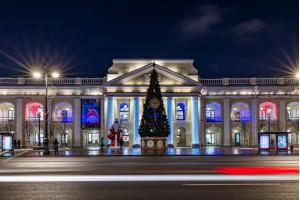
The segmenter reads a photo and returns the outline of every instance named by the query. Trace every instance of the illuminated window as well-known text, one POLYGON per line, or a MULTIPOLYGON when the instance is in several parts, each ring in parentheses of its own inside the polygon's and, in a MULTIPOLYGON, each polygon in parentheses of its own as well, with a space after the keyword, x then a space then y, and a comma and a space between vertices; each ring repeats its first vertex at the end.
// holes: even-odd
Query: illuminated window
POLYGON ((2 102, 4 103, 0 103, 0 121, 5 121, 14 120, 14 116, 15 108, 13 104, 8 102, 2 102))
POLYGON ((211 102, 206 105, 206 122, 221 122, 221 106, 220 104, 215 102, 211 102))
POLYGON ((237 102, 232 105, 231 118, 232 120, 237 122, 244 121, 249 122, 251 119, 251 112, 248 105, 246 103, 238 102, 237 102))
POLYGON ((287 107, 287 119, 290 121, 294 120, 298 120, 299 118, 299 106, 298 102, 292 102, 288 104, 287 107))
POLYGON ((176 107, 176 119, 179 120, 185 120, 186 118, 186 107, 184 103, 178 103, 176 107))
POLYGON ((268 120, 270 116, 270 120, 276 121, 277 119, 277 107, 275 103, 269 102, 265 102, 259 105, 261 106, 259 107, 260 111, 260 120, 268 120))
POLYGON ((43 118, 44 114, 42 108, 43 110, 43 105, 41 103, 37 102, 30 102, 32 103, 28 103, 25 108, 25 117, 26 121, 38 121, 40 117, 40 120, 43 121, 43 118), (39 107, 42 111, 39 114, 39 107))
POLYGON ((58 122, 72 122, 73 120, 73 113, 72 106, 71 104, 66 102, 62 102, 55 105, 53 113, 53 121, 58 122))
POLYGON ((125 121, 129 120, 129 105, 126 103, 121 103, 119 107, 119 117, 120 119, 125 121))

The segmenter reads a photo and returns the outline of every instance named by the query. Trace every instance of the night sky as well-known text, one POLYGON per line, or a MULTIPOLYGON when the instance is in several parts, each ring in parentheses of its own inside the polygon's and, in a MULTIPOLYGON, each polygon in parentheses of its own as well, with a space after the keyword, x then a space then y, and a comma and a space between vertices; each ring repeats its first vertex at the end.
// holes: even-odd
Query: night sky
POLYGON ((32 69, 39 66, 53 66, 62 68, 65 75, 71 77, 77 76, 104 77, 114 58, 186 58, 195 60, 194 65, 198 70, 201 77, 259 77, 288 76, 298 70, 298 51, 299 33, 298 0, 242 0, 232 1, 228 0, 192 1, 95 1, 56 0, 46 1, 28 1, 0 0, 0 76, 9 76, 14 74, 25 75, 32 69))

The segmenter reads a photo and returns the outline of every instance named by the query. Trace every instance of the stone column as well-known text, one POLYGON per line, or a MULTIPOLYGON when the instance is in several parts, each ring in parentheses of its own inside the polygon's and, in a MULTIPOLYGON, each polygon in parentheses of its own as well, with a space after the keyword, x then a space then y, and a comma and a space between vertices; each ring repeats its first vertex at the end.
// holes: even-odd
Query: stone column
POLYGON ((279 114, 280 112, 279 121, 279 131, 286 131, 286 122, 285 124, 286 120, 286 103, 284 98, 280 98, 280 106, 279 110, 280 108, 279 114))
POLYGON ((202 148, 204 146, 206 146, 205 139, 205 132, 204 128, 205 116, 205 111, 206 111, 204 103, 204 96, 199 97, 201 98, 201 106, 200 104, 201 112, 201 144, 202 148))
MULTIPOLYGON (((100 114, 101 128, 100 141, 103 136, 104 138, 104 127, 105 129, 104 124, 104 100, 103 95, 100 99, 100 114)), ((101 147, 101 142, 99 143, 100 145, 101 147)))
POLYGON ((173 112, 172 112, 173 110, 172 97, 168 97, 167 100, 167 115, 170 129, 170 133, 168 137, 168 147, 173 148, 174 148, 173 141, 173 119, 172 115, 173 117, 173 112))
POLYGON ((229 103, 230 99, 229 98, 225 98, 223 99, 224 105, 224 142, 223 146, 231 146, 230 137, 230 118, 229 103))
POLYGON ((192 147, 199 147, 199 133, 198 135, 199 129, 199 122, 198 101, 198 97, 192 97, 192 147))
MULTIPOLYGON (((108 127, 107 129, 108 135, 110 132, 110 128, 112 125, 114 121, 114 112, 113 108, 114 98, 112 97, 107 97, 108 99, 108 111, 107 124, 108 122, 107 127, 108 127)), ((107 144, 109 145, 111 144, 111 140, 109 139, 107 139, 107 144)))
POLYGON ((134 140, 133 147, 136 148, 140 147, 140 138, 138 133, 139 125, 139 97, 134 97, 134 140))
POLYGON ((74 145, 72 146, 77 147, 81 147, 81 98, 74 98, 74 102, 75 108, 74 107, 75 115, 74 126, 75 131, 74 136, 74 145))
MULTIPOLYGON (((16 114, 15 112, 16 120, 16 131, 15 135, 16 141, 20 140, 21 144, 22 147, 23 141, 23 109, 24 111, 23 104, 23 98, 16 98, 17 105, 16 106, 16 114)), ((25 140, 25 144, 26 146, 26 142, 25 140)))
POLYGON ((257 111, 256 113, 257 107, 257 98, 252 98, 252 109, 251 113, 252 129, 252 146, 257 146, 258 144, 257 126, 257 111))

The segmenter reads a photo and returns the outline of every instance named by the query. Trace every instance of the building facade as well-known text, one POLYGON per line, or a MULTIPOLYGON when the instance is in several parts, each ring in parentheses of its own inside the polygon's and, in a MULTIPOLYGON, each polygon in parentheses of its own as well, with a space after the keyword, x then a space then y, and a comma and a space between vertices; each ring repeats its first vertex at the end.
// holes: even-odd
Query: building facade
MULTIPOLYGON (((155 68, 158 72, 164 103, 170 126, 170 133, 167 144, 171 147, 224 146, 257 146, 257 133, 261 131, 289 131, 288 143, 295 145, 299 144, 298 136, 299 130, 299 92, 298 79, 294 78, 230 78, 210 79, 200 78, 198 72, 193 66, 193 60, 187 59, 155 60, 145 59, 114 59, 113 64, 108 70, 107 76, 103 78, 69 78, 49 79, 49 99, 48 108, 50 141, 57 138, 61 146, 75 147, 98 146, 103 135, 107 145, 111 143, 107 136, 115 117, 120 119, 124 130, 123 137, 126 146, 139 146, 140 140, 138 133, 139 124, 150 78, 151 71, 155 68)), ((17 77, 19 78, 0 78, 0 132, 14 132, 16 141, 20 139, 22 146, 36 146, 39 139, 43 141, 44 119, 45 113, 43 113, 45 93, 45 79, 40 79, 17 77)))

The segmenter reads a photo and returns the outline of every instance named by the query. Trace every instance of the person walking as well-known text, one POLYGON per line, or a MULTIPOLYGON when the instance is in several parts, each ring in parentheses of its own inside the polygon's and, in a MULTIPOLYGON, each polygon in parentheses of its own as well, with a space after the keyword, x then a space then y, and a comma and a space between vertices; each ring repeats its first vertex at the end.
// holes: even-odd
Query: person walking
POLYGON ((120 150, 122 150, 123 146, 123 140, 124 139, 120 138, 120 150))
POLYGON ((20 141, 19 139, 17 143, 18 143, 17 146, 18 144, 18 149, 20 149, 20 141))
POLYGON ((59 144, 56 138, 55 139, 53 143, 55 152, 55 155, 58 155, 58 144, 59 144))
POLYGON ((102 137, 101 140, 101 151, 105 150, 104 149, 104 137, 102 137))

